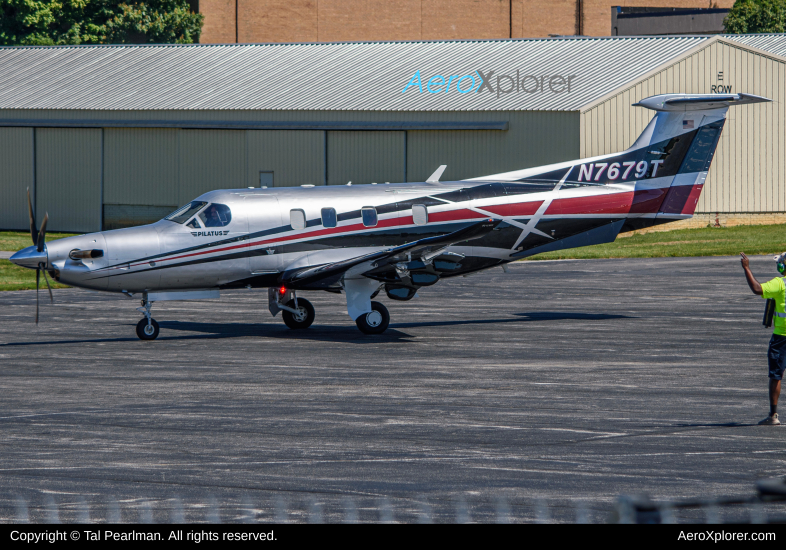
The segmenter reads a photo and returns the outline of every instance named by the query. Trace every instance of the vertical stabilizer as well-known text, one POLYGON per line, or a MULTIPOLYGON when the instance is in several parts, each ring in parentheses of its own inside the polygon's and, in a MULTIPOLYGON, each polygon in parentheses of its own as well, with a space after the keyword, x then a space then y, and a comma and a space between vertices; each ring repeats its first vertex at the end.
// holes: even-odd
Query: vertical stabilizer
POLYGON ((627 152, 656 158, 655 163, 670 167, 659 172, 662 178, 671 177, 671 182, 661 182, 661 186, 668 189, 658 209, 658 217, 688 217, 694 213, 722 131, 727 111, 730 106, 771 101, 765 98, 744 94, 729 95, 713 94, 692 95, 684 94, 665 94, 647 98, 634 105, 656 110, 656 114, 636 141, 627 152))

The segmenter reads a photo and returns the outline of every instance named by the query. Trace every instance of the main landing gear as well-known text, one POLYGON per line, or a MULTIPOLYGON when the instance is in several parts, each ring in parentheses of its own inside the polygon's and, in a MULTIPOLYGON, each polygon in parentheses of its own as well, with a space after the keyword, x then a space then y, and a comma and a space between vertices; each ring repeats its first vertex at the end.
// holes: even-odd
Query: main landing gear
POLYGON ((361 315, 356 320, 356 324, 359 330, 365 334, 381 334, 387 329, 390 321, 390 315, 387 308, 381 302, 372 301, 371 304, 372 311, 361 315))
POLYGON ((143 298, 141 302, 141 307, 136 309, 146 316, 138 322, 136 329, 136 335, 142 340, 153 340, 157 338, 160 332, 159 324, 153 319, 150 312, 152 304, 147 298, 147 293, 143 293, 143 298))
MULTIPOLYGON (((348 298, 348 312, 355 321, 358 328, 362 333, 370 335, 382 334, 388 328, 390 321, 390 315, 387 308, 380 302, 370 301, 370 297, 376 296, 379 291, 379 282, 370 280, 352 281, 346 282, 343 289, 348 298)), ((283 287, 278 288, 270 288, 268 293, 270 313, 274 316, 281 310, 284 323, 291 329, 304 329, 311 326, 315 318, 315 310, 312 304, 306 299, 297 297, 296 291, 283 287)))
POLYGON ((290 329, 304 329, 310 327, 315 318, 315 310, 312 304, 307 300, 303 298, 298 298, 295 291, 281 286, 281 288, 272 288, 268 289, 269 308, 272 315, 275 316, 281 311, 284 322, 290 329))
POLYGON ((282 311, 282 316, 285 323, 290 329, 304 329, 310 327, 315 318, 315 310, 312 304, 307 300, 303 298, 294 298, 285 305, 290 309, 282 311))

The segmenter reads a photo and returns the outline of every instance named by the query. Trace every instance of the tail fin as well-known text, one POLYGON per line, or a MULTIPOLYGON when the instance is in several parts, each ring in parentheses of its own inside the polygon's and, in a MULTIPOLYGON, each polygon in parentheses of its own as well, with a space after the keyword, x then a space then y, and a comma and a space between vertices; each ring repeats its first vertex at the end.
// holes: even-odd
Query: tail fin
POLYGON ((766 98, 747 94, 701 94, 697 95, 679 94, 664 94, 644 99, 635 104, 658 112, 636 141, 625 153, 640 157, 657 167, 649 177, 672 178, 667 192, 658 209, 658 216, 671 217, 691 216, 694 212, 715 152, 725 120, 727 110, 731 106, 772 101, 766 98))

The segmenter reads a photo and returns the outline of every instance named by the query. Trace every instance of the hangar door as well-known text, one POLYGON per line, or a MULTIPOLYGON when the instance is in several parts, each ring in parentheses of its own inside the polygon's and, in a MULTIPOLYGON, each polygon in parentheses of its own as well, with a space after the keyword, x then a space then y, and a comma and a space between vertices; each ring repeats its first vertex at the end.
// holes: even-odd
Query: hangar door
POLYGON ((102 192, 102 129, 40 128, 36 131, 36 221, 40 225, 45 212, 49 213, 48 231, 89 232, 101 230, 102 192))
POLYGON ((178 204, 183 204, 206 192, 218 189, 236 189, 246 187, 246 151, 245 132, 241 130, 181 130, 179 134, 180 143, 179 152, 179 167, 178 204))
POLYGON ((33 128, 0 128, 0 229, 25 229, 29 227, 26 203, 26 189, 30 188, 31 198, 35 198, 33 164, 33 128))
POLYGON ((104 230, 144 224, 163 218, 179 205, 178 186, 178 129, 105 128, 104 133, 104 230))
POLYGON ((406 131, 329 131, 327 137, 328 158, 327 162, 328 184, 335 185, 346 184, 350 181, 355 184, 394 182, 403 182, 405 177, 406 150, 406 131))

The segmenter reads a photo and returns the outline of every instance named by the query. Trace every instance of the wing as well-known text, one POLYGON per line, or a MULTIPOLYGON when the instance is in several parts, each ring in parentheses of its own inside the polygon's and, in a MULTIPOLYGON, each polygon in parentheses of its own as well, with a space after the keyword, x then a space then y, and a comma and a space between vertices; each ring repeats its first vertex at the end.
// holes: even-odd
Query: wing
POLYGON ((448 234, 426 238, 385 250, 337 262, 285 271, 279 279, 280 283, 290 288, 325 288, 337 283, 348 270, 366 264, 369 270, 380 268, 381 264, 389 264, 404 260, 411 261, 412 259, 429 261, 429 257, 438 256, 442 250, 452 245, 482 237, 494 229, 501 222, 488 219, 448 234))

